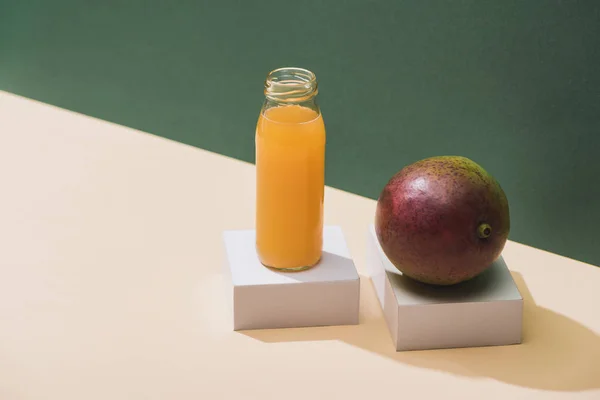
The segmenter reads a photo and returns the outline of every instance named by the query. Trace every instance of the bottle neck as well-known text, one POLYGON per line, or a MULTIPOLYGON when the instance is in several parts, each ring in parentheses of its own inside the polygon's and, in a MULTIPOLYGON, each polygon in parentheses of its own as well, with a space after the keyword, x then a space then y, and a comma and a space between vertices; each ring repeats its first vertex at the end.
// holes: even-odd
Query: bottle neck
POLYGON ((293 104, 315 106, 315 97, 318 92, 318 84, 315 74, 305 69, 293 67, 287 67, 274 70, 269 73, 265 81, 264 92, 267 102, 274 106, 279 105, 291 105, 293 104))

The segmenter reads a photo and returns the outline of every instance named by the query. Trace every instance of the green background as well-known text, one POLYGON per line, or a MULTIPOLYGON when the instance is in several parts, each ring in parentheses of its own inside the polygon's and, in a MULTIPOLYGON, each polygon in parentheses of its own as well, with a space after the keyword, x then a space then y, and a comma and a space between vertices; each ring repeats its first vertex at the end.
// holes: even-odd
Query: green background
POLYGON ((600 265, 600 235, 600 1, 365 1, 229 1, 0 1, 0 89, 5 90, 248 161, 254 161, 254 128, 261 104, 263 79, 269 70, 282 66, 303 66, 316 72, 321 87, 320 102, 328 129, 326 184, 376 199, 388 177, 408 163, 431 155, 458 154, 473 158, 497 178, 506 191, 511 206, 512 228, 510 239, 600 265))

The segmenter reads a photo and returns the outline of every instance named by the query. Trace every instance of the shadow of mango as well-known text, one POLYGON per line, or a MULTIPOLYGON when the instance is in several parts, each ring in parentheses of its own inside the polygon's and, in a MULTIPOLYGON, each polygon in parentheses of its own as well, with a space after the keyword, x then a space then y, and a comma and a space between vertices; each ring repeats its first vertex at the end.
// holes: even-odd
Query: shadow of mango
POLYGON ((536 305, 521 275, 513 272, 513 277, 524 299, 523 343, 519 345, 403 352, 395 351, 372 286, 370 279, 361 276, 361 321, 359 326, 325 327, 244 331, 245 335, 267 343, 297 341, 337 340, 392 359, 418 367, 438 370, 464 376, 487 377, 511 384, 530 388, 559 391, 580 391, 600 388, 600 336, 585 326, 569 318, 545 308, 536 305))

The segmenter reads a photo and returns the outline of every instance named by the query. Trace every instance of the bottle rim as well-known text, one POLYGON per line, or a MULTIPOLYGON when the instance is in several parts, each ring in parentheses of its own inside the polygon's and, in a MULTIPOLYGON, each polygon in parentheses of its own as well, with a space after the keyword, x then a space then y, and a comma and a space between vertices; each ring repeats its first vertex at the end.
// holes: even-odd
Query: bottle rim
POLYGON ((318 94, 318 84, 315 73, 307 69, 298 67, 283 67, 272 70, 267 76, 264 85, 264 94, 269 99, 280 102, 300 102, 309 100, 318 94))

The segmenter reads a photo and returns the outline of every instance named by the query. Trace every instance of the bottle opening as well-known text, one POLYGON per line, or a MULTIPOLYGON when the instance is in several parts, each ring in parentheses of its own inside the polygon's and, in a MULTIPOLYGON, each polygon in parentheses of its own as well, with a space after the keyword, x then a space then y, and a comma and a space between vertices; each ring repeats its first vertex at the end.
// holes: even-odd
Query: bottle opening
POLYGON ((265 96, 272 100, 280 102, 300 102, 308 100, 315 96, 318 92, 318 86, 316 77, 314 73, 306 69, 294 67, 285 67, 271 71, 267 76, 265 83, 265 96))

